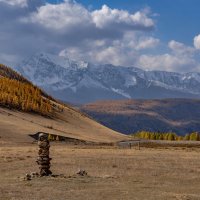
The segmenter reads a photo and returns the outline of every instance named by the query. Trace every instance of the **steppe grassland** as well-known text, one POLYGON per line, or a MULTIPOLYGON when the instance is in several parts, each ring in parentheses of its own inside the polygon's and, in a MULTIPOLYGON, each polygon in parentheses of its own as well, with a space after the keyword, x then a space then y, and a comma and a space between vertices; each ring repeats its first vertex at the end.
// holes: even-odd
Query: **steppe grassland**
POLYGON ((76 146, 70 146, 55 144, 51 145, 52 169, 53 173, 57 175, 64 174, 66 178, 61 177, 53 178, 48 177, 36 178, 30 181, 24 181, 23 178, 26 173, 38 171, 38 167, 35 162, 37 155, 37 144, 25 146, 7 146, 5 145, 0 147, 0 199, 4 200, 9 199, 31 199, 35 200, 43 199, 47 200, 56 199, 68 199, 72 200, 83 199, 90 200, 111 199, 116 200, 131 199, 146 199, 151 200, 160 199, 179 199, 183 200, 188 199, 200 199, 200 157, 199 159, 200 149, 196 148, 141 148, 141 150, 133 149, 121 149, 114 147, 98 147, 76 146), (88 172, 88 176, 84 177, 74 176, 79 169, 83 169, 88 172))

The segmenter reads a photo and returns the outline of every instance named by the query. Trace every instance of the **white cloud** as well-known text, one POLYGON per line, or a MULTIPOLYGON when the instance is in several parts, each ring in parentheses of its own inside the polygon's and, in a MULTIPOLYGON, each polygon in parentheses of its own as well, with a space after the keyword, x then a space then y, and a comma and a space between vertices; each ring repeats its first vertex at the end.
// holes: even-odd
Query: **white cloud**
POLYGON ((48 3, 39 7, 37 11, 32 13, 31 13, 29 18, 24 18, 23 20, 27 22, 31 21, 31 22, 40 24, 44 26, 45 27, 53 29, 61 29, 65 28, 67 31, 67 28, 73 28, 73 26, 88 25, 88 23, 91 23, 91 17, 89 12, 82 5, 68 1, 58 4, 52 4, 48 3))
POLYGON ((108 29, 114 31, 118 31, 123 32, 127 30, 148 30, 153 29, 155 25, 153 20, 147 16, 149 14, 144 11, 139 11, 133 14, 131 14, 125 10, 112 9, 105 5, 99 10, 90 11, 80 4, 76 2, 72 1, 64 1, 63 3, 57 4, 52 4, 48 3, 38 8, 36 12, 32 13, 29 18, 22 19, 27 22, 31 22, 40 24, 47 28, 56 29, 61 29, 65 28, 66 31, 69 28, 73 28, 73 26, 80 26, 85 27, 92 26, 93 29, 108 29))
POLYGON ((146 33, 153 29, 155 25, 153 19, 149 18, 150 11, 149 9, 145 9, 132 14, 126 10, 112 9, 105 5, 103 5, 101 9, 92 11, 88 10, 82 5, 74 1, 67 1, 67 0, 59 4, 52 4, 48 3, 39 7, 36 11, 31 13, 28 17, 23 18, 22 22, 26 24, 32 23, 46 29, 52 33, 61 34, 61 38, 63 35, 63 41, 69 41, 70 45, 66 43, 66 47, 60 50, 60 55, 66 55, 74 59, 82 59, 94 62, 103 63, 109 63, 117 65, 133 65, 135 59, 134 58, 137 53, 136 51, 155 47, 160 42, 156 38, 145 36, 146 33), (136 31, 138 32, 136 37, 136 31))
POLYGON ((137 50, 141 50, 145 49, 154 48, 160 43, 160 40, 156 38, 150 37, 143 38, 143 37, 141 38, 140 39, 137 46, 136 47, 137 50))
POLYGON ((67 48, 61 51, 59 55, 69 57, 76 60, 84 60, 89 61, 95 63, 101 63, 105 64, 106 63, 110 64, 126 66, 133 65, 133 61, 137 54, 135 51, 129 48, 125 45, 122 43, 118 41, 113 41, 110 45, 105 41, 93 41, 91 42, 85 42, 88 43, 84 45, 86 49, 82 48, 76 47, 67 48))
POLYGON ((199 71, 199 61, 196 55, 197 51, 194 47, 188 46, 182 43, 178 42, 174 40, 172 40, 168 43, 168 47, 172 51, 167 53, 162 54, 152 55, 150 54, 140 55, 139 58, 137 62, 138 66, 139 66, 144 69, 157 70, 175 71, 180 72, 199 71))
POLYGON ((136 34, 132 33, 134 32, 130 32, 126 34, 125 34, 123 38, 122 39, 110 40, 104 40, 106 39, 99 40, 87 41, 82 45, 86 48, 81 49, 83 48, 75 47, 77 48, 72 47, 72 48, 68 47, 60 52, 60 55, 69 57, 74 59, 85 60, 92 61, 90 62, 97 63, 108 63, 116 65, 129 66, 133 66, 136 62, 140 50, 143 50, 156 47, 154 45, 158 45, 159 41, 158 39, 150 37, 141 37, 136 34))
POLYGON ((200 34, 194 37, 194 46, 196 49, 200 49, 200 34))
POLYGON ((182 54, 180 55, 187 54, 185 55, 190 56, 194 54, 195 53, 195 49, 193 47, 187 46, 185 44, 178 42, 174 40, 172 40, 168 43, 168 47, 176 54, 180 54, 178 55, 182 54))
POLYGON ((181 57, 181 58, 171 54, 163 54, 161 55, 141 55, 138 61, 138 66, 139 66, 144 69, 157 70, 176 71, 180 72, 187 71, 191 71, 195 68, 196 64, 194 60, 190 58, 185 57, 181 57))
POLYGON ((0 2, 2 2, 8 4, 12 6, 27 7, 27 0, 0 0, 0 2))
POLYGON ((97 10, 90 10, 78 3, 72 0, 66 0, 57 4, 45 3, 40 0, 0 0, 0 17, 1 21, 0 38, 0 62, 8 63, 18 61, 39 51, 67 56, 76 60, 84 60, 95 63, 108 63, 125 66, 138 66, 143 68, 173 71, 196 71, 200 66, 198 49, 200 49, 199 35, 194 38, 194 47, 188 46, 182 43, 172 40, 168 44, 164 44, 158 38, 154 38, 151 31, 156 27, 149 8, 132 13, 126 10, 112 9, 105 5, 101 8, 97 10), (163 54, 159 53, 162 49, 163 54))
POLYGON ((153 20, 148 17, 146 12, 139 11, 133 14, 130 14, 128 11, 116 9, 112 9, 107 6, 108 5, 103 5, 101 9, 100 10, 96 10, 91 13, 93 21, 98 28, 114 28, 112 27, 118 28, 122 28, 120 27, 131 29, 139 29, 150 28, 150 29, 154 27, 154 23, 153 20))

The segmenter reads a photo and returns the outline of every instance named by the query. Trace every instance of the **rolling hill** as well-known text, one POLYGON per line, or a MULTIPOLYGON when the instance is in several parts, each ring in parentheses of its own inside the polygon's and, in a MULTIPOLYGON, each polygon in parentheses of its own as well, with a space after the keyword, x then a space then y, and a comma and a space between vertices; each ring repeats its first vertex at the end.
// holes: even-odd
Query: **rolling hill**
POLYGON ((62 105, 41 90, 19 74, 4 65, 0 65, 0 79, 1 83, 0 92, 0 144, 7 143, 31 142, 33 140, 27 135, 40 131, 42 131, 82 140, 96 142, 112 142, 125 139, 124 135, 114 131, 101 125, 83 114, 66 105, 62 105), (44 107, 45 102, 51 108, 44 113, 42 109, 39 109, 44 107), (23 109, 23 105, 29 104, 29 109, 23 109), (36 110, 33 109, 36 103, 38 105, 36 110), (2 87, 3 84, 5 87, 2 87))
POLYGON ((117 131, 127 134, 142 130, 151 131, 158 131, 165 132, 172 131, 178 134, 183 135, 186 133, 194 131, 200 131, 200 100, 182 99, 165 99, 163 100, 129 100, 101 101, 88 104, 85 105, 80 108, 81 111, 86 113, 102 124, 117 131))

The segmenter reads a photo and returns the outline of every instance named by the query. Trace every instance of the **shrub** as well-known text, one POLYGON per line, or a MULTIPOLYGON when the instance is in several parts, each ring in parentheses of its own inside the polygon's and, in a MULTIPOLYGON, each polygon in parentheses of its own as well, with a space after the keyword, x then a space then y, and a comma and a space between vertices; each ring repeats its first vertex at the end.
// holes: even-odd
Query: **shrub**
POLYGON ((191 132, 189 139, 192 141, 199 141, 199 134, 196 132, 192 133, 191 132))

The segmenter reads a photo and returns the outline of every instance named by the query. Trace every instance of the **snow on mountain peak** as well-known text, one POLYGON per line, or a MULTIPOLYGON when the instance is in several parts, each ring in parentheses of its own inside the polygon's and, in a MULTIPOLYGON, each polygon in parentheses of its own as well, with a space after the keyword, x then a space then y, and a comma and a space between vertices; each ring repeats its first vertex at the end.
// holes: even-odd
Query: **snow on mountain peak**
POLYGON ((65 68, 75 67, 78 68, 86 68, 88 67, 88 63, 84 61, 76 61, 72 60, 65 56, 59 55, 50 54, 50 53, 39 52, 35 54, 32 57, 27 59, 22 62, 23 64, 25 63, 29 63, 31 61, 35 62, 39 64, 41 63, 39 62, 48 62, 49 64, 51 63, 58 66, 65 68))
POLYGON ((133 67, 117 67, 110 64, 103 65, 97 64, 90 64, 84 61, 75 61, 65 57, 41 52, 24 61, 15 69, 34 83, 34 84, 38 85, 51 94, 60 99, 67 101, 84 102, 101 99, 124 98, 160 98, 183 97, 190 97, 193 95, 200 97, 200 73, 183 73, 185 74, 171 72, 159 71, 145 71, 141 69, 133 67), (84 97, 85 100, 79 99, 84 97))

